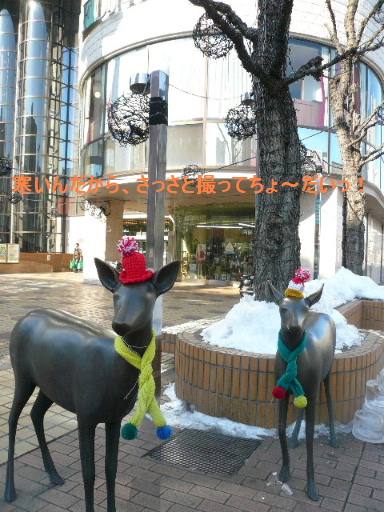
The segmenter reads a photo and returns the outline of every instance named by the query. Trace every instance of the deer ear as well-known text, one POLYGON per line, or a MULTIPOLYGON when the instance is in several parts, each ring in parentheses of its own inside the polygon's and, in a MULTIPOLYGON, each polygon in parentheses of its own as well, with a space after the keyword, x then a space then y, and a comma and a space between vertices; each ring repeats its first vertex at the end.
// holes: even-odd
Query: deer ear
POLYGON ((177 278, 180 268, 180 261, 174 261, 166 265, 156 272, 152 278, 152 281, 158 291, 159 296, 160 295, 170 290, 173 286, 177 278))
POLYGON ((98 276, 103 286, 110 291, 114 292, 116 286, 119 282, 119 275, 117 271, 112 267, 108 264, 97 258, 93 258, 98 272, 98 276))
POLYGON ((276 304, 278 304, 284 297, 271 283, 268 279, 267 284, 269 291, 271 297, 276 304))
POLYGON ((319 301, 322 295, 324 284, 320 287, 320 289, 310 295, 306 297, 305 298, 305 302, 307 302, 310 308, 312 306, 319 301))

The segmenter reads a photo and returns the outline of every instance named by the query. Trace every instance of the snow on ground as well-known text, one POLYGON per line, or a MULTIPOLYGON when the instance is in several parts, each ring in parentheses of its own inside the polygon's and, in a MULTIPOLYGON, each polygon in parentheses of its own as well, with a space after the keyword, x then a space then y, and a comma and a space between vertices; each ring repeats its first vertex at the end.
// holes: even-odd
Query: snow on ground
MULTIPOLYGON (((213 345, 242 350, 255 353, 276 354, 278 332, 280 328, 280 317, 277 304, 260 301, 253 301, 251 297, 246 296, 231 309, 224 319, 212 324, 201 332, 203 340, 213 345)), ((305 284, 305 294, 309 295, 318 289, 324 283, 323 293, 320 301, 311 308, 315 311, 320 311, 331 315, 336 325, 336 353, 354 345, 360 345, 364 337, 355 326, 347 324, 346 318, 333 308, 355 299, 375 299, 384 300, 384 288, 379 286, 369 277, 356 275, 342 267, 334 276, 328 279, 314 280, 305 284)))
MULTIPOLYGON (((243 438, 260 439, 260 436, 272 436, 277 437, 277 429, 267 429, 255 426, 250 426, 232 421, 224 418, 211 417, 198 412, 177 397, 175 393, 175 386, 173 382, 164 390, 164 394, 171 400, 160 407, 168 424, 180 428, 185 428, 214 431, 226 435, 243 438)), ((323 424, 315 425, 315 437, 322 435, 328 436, 330 430, 323 424)), ((342 425, 335 422, 335 428, 336 432, 345 433, 351 432, 351 425, 342 425)), ((303 420, 299 434, 299 439, 305 439, 305 422, 303 420)), ((294 427, 294 423, 287 428, 287 434, 290 438, 294 427)))

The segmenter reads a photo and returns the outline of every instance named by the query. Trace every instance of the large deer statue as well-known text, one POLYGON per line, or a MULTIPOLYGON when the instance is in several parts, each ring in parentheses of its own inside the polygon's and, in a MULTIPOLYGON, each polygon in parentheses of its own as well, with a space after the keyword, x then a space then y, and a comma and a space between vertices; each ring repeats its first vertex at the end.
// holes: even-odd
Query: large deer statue
POLYGON ((64 482, 57 472, 48 449, 43 426, 44 415, 53 402, 77 415, 80 453, 86 504, 86 512, 94 512, 94 483, 95 479, 94 450, 95 428, 100 423, 105 423, 106 447, 105 467, 107 491, 107 512, 115 512, 115 479, 117 470, 119 437, 122 418, 131 411, 139 394, 138 409, 130 423, 123 428, 122 435, 127 439, 133 439, 137 433, 137 427, 148 408, 158 428, 158 437, 165 438, 170 435, 170 428, 166 425, 153 394, 154 384, 152 375, 141 385, 141 379, 144 372, 148 377, 148 366, 143 370, 142 361, 149 366, 154 355, 155 335, 152 331, 152 320, 154 305, 157 297, 171 289, 179 272, 179 261, 172 262, 155 273, 146 269, 145 256, 137 251, 137 242, 125 236, 118 246, 123 255, 123 269, 120 273, 100 259, 94 259, 101 283, 113 293, 114 315, 112 325, 113 331, 65 312, 52 309, 43 309, 32 311, 19 321, 11 333, 10 352, 15 378, 15 395, 9 418, 9 446, 5 493, 4 498, 10 502, 16 499, 14 480, 14 448, 18 417, 37 385, 40 390, 32 408, 31 416, 42 454, 44 465, 52 484, 60 484, 64 482))
MULTIPOLYGON (((334 447, 338 447, 333 420, 330 386, 330 375, 335 349, 336 335, 335 324, 330 316, 321 312, 310 311, 310 307, 319 301, 322 295, 323 287, 305 298, 303 294, 304 281, 308 279, 310 274, 307 270, 301 268, 296 273, 296 277, 290 283, 284 296, 268 281, 269 290, 274 301, 279 307, 281 321, 275 367, 277 385, 273 391, 274 396, 281 399, 279 406, 279 422, 278 431, 282 454, 282 465, 278 479, 286 483, 290 474, 290 465, 286 434, 287 413, 289 396, 294 395, 294 404, 301 409, 297 426, 300 424, 303 409, 305 408, 306 424, 307 470, 307 494, 310 499, 317 501, 318 495, 314 479, 313 450, 313 443, 315 419, 315 405, 318 398, 321 382, 324 382, 328 412, 330 435, 330 444, 334 447)), ((295 428, 294 437, 296 437, 299 429, 295 428)), ((297 443, 295 438, 293 444, 297 443)))

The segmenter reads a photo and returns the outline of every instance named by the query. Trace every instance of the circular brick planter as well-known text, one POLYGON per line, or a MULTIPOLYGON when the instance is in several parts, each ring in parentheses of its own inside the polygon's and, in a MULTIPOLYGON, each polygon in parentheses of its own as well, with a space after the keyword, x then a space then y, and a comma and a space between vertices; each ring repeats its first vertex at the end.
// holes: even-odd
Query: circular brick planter
MULTIPOLYGON (((210 416, 223 417, 245 424, 267 428, 277 427, 278 407, 272 396, 272 390, 275 385, 274 369, 275 355, 257 354, 213 346, 202 341, 199 333, 183 333, 175 337, 175 378, 176 396, 195 406, 196 410, 210 416)), ((357 409, 361 408, 365 398, 365 386, 367 381, 375 378, 384 365, 384 333, 380 331, 369 331, 362 345, 336 355, 332 368, 331 385, 335 419, 344 424, 352 420, 357 409)), ((381 324, 376 319, 373 326, 382 328, 384 318, 383 303, 368 301, 356 301, 364 306, 368 316, 383 316, 381 324), (376 311, 372 313, 373 304, 377 304, 376 311)), ((318 402, 316 423, 328 423, 324 389, 320 390, 318 402)), ((291 403, 288 414, 288 425, 296 420, 297 410, 291 403)))

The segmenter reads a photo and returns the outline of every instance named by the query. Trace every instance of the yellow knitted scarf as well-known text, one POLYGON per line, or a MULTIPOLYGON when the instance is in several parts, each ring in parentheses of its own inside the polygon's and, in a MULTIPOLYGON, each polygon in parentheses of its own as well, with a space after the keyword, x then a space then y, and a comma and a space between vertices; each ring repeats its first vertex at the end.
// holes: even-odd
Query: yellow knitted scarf
POLYGON ((154 330, 151 341, 142 357, 129 348, 123 340, 121 336, 117 336, 114 344, 116 352, 126 360, 130 364, 140 370, 138 382, 139 386, 137 409, 130 422, 123 427, 121 433, 123 438, 128 440, 135 439, 138 434, 138 429, 147 411, 149 412, 157 429, 157 434, 160 439, 166 439, 172 435, 172 428, 166 424, 166 421, 155 398, 155 384, 152 363, 155 355, 156 347, 156 334, 154 330))

